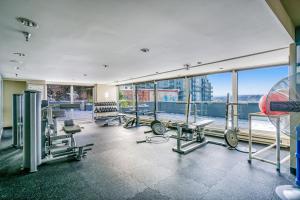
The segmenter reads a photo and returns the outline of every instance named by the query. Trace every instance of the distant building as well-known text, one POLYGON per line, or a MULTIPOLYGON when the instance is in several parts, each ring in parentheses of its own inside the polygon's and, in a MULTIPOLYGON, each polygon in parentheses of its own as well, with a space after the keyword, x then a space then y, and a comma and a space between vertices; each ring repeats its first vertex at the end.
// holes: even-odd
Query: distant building
MULTIPOLYGON (((158 81, 157 87, 158 93, 158 101, 185 101, 185 79, 172 79, 170 80, 158 81)), ((191 94, 191 101, 212 101, 212 87, 209 81, 206 76, 198 76, 191 78, 190 82, 191 94)), ((138 85, 138 98, 142 101, 154 101, 153 83, 144 83, 138 85)), ((127 100, 133 100, 133 89, 132 85, 124 85, 119 88, 122 92, 124 96, 127 100)))
POLYGON ((192 101, 212 101, 212 97, 213 88, 211 84, 207 78, 207 76, 199 76, 191 78, 191 95, 192 101))
MULTIPOLYGON (((207 78, 207 76, 199 76, 191 78, 190 84, 191 94, 191 100, 194 101, 212 101, 212 97, 213 88, 211 84, 207 78)), ((172 79, 174 80, 170 80, 160 81, 158 83, 158 88, 167 89, 177 89, 179 90, 178 95, 178 101, 184 101, 185 99, 185 79, 172 79)))
MULTIPOLYGON (((168 102, 174 102, 178 101, 178 96, 179 90, 177 89, 160 89, 156 90, 158 91, 157 97, 158 101, 163 102, 163 101, 168 102)), ((154 100, 154 89, 139 89, 138 92, 138 98, 139 102, 153 102, 154 100)), ((130 87, 124 87, 120 88, 120 90, 122 92, 123 98, 124 99, 128 100, 132 100, 136 97, 132 96, 134 95, 134 90, 130 89, 130 87)))

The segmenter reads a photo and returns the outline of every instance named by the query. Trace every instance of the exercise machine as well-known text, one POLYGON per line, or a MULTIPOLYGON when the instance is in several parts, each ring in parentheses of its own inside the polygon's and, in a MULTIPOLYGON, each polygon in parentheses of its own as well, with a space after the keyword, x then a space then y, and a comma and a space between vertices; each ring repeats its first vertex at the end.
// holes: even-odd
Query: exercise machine
MULTIPOLYGON (((214 144, 216 145, 227 146, 223 143, 222 143, 214 141, 206 140, 204 130, 206 126, 211 124, 215 121, 211 120, 202 120, 198 122, 196 122, 197 108, 195 103, 194 106, 194 123, 190 123, 189 121, 191 102, 191 98, 190 89, 188 86, 187 89, 188 94, 187 99, 185 103, 186 107, 186 112, 185 110, 186 115, 185 117, 186 119, 185 124, 182 126, 177 125, 177 136, 176 138, 177 142, 176 146, 172 148, 173 151, 182 154, 187 154, 191 152, 208 144, 214 144), (182 142, 183 136, 187 140, 189 141, 187 142, 182 142)), ((187 85, 189 84, 187 81, 187 85)))
POLYGON ((32 90, 26 90, 24 93, 24 127, 23 150, 23 170, 31 172, 37 172, 37 166, 42 165, 42 158, 41 154, 42 150, 41 145, 41 96, 40 92, 32 90))
POLYGON ((65 113, 64 110, 55 110, 50 106, 44 108, 43 117, 43 125, 45 126, 44 131, 42 134, 42 159, 46 162, 66 158, 72 158, 76 160, 80 160, 87 156, 87 152, 90 151, 93 144, 86 144, 79 146, 76 143, 74 135, 82 131, 82 128, 78 125, 76 125, 72 119, 68 119, 64 120, 64 124, 61 131, 57 128, 57 117, 65 117, 65 113))
POLYGON ((12 137, 12 145, 17 148, 21 148, 23 145, 23 94, 13 94, 13 98, 12 117, 13 132, 12 137))
POLYGON ((23 150, 23 165, 22 167, 24 171, 35 172, 37 171, 37 167, 40 165, 54 160, 66 158, 72 158, 78 160, 86 156, 88 150, 90 152, 92 144, 88 144, 81 146, 77 146, 75 141, 74 134, 81 131, 80 127, 76 126, 75 127, 73 122, 65 122, 64 131, 65 129, 66 134, 59 134, 55 118, 53 118, 52 107, 50 106, 45 106, 45 102, 41 103, 41 96, 40 92, 32 90, 26 90, 24 93, 24 119, 23 123, 24 127, 24 137, 23 141, 24 145, 23 150), (55 151, 57 146, 63 147, 59 151, 55 151), (41 104, 42 105, 47 107, 42 108, 41 104), (42 118, 42 113, 43 115, 43 121, 42 118))
POLYGON ((214 122, 212 121, 214 120, 202 120, 202 121, 195 123, 182 126, 177 125, 177 145, 171 149, 174 150, 172 151, 182 154, 187 154, 191 152, 208 144, 213 144, 222 146, 226 146, 226 144, 219 142, 207 140, 205 137, 204 130, 206 126, 214 122), (192 139, 190 141, 182 143, 182 140, 183 134, 187 134, 191 135, 187 137, 192 139))

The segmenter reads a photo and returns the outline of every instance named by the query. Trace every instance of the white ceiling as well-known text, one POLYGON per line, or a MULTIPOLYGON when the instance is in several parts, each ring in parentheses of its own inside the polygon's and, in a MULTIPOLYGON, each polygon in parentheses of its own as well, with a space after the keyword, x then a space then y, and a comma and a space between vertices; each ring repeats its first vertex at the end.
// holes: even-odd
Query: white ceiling
MULTIPOLYGON (((180 68, 186 63, 194 65, 199 61, 204 63, 265 51, 288 46, 292 41, 288 34, 263 0, 146 0, 24 0, 0 0, 0 73, 7 78, 13 78, 17 72, 19 79, 35 79, 52 81, 96 83, 109 83, 169 70, 180 68), (25 27, 14 20, 18 16, 29 18, 39 23, 39 29, 34 29, 25 27), (32 35, 30 42, 26 42, 21 30, 31 31, 32 35), (13 52, 22 52, 27 55, 23 58, 13 55, 13 52), (149 53, 143 53, 139 50, 146 47, 150 49, 149 53), (11 63, 12 59, 21 60, 23 64, 11 63), (103 69, 104 63, 110 66, 108 70, 103 69), (19 71, 15 68, 20 65, 19 71)), ((209 65, 174 73, 158 75, 154 78, 161 78, 193 73, 209 73, 213 71, 218 71, 221 65, 225 69, 288 63, 288 48, 279 51, 213 65, 209 65)), ((134 80, 136 81, 153 79, 153 76, 134 80)))

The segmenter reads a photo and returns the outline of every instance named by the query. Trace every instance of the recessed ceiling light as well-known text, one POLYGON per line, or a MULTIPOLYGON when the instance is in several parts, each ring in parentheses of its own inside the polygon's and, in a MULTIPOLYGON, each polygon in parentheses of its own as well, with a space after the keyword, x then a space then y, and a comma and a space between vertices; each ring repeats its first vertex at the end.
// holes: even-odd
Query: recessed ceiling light
POLYGON ((143 52, 146 53, 150 51, 148 48, 147 48, 143 48, 139 50, 143 52))
POLYGON ((13 54, 23 57, 26 55, 23 53, 18 52, 14 52, 13 54))
POLYGON ((38 28, 38 24, 35 22, 29 19, 22 17, 17 17, 16 20, 25 26, 31 27, 38 28))

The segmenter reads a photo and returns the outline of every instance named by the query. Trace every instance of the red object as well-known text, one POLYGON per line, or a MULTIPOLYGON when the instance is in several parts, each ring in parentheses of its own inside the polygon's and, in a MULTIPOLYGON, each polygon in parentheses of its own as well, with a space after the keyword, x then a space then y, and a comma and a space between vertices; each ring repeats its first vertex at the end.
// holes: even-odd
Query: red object
POLYGON ((285 101, 289 101, 289 99, 288 92, 283 90, 279 90, 281 91, 277 91, 270 93, 267 95, 262 96, 259 102, 259 107, 261 112, 267 115, 279 115, 288 114, 288 112, 276 111, 271 111, 270 108, 270 102, 276 102, 285 101))

